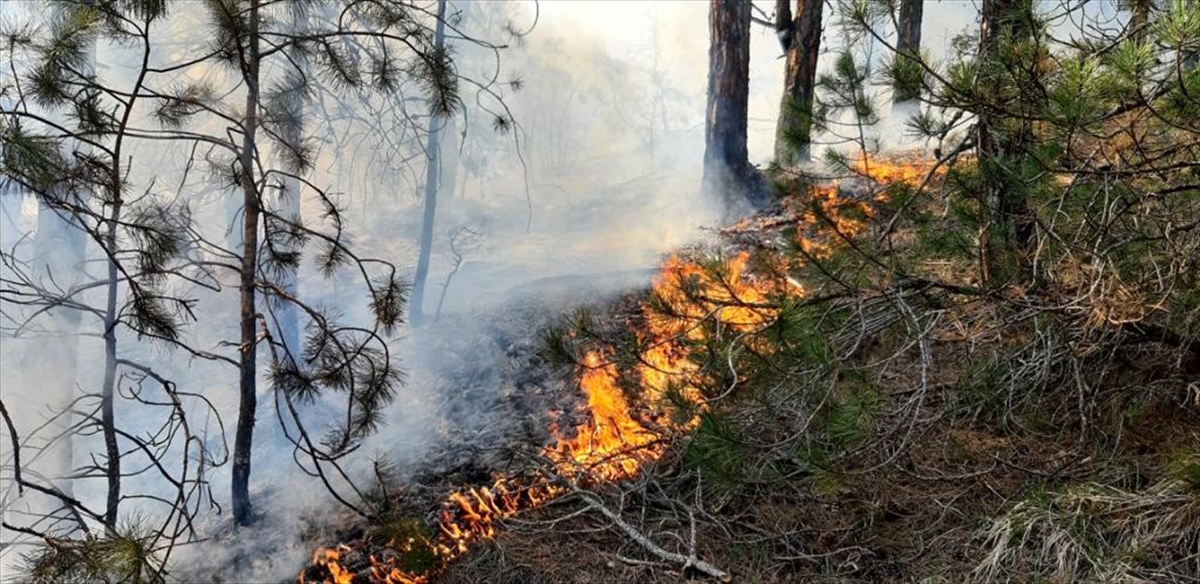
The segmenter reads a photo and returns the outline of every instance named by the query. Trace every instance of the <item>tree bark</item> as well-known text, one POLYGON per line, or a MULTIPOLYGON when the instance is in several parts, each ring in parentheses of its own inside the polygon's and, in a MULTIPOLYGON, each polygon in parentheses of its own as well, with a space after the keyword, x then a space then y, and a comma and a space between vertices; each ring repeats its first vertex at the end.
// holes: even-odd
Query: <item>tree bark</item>
POLYGON ((259 92, 259 0, 250 0, 249 30, 246 55, 243 62, 243 75, 247 88, 241 157, 243 201, 242 251, 240 277, 240 377, 239 382, 240 400, 234 448, 231 491, 234 522, 240 525, 248 525, 252 516, 248 487, 251 470, 251 453, 257 403, 256 366, 257 362, 256 281, 258 246, 259 200, 254 172, 259 92))
MULTIPOLYGON (((301 350, 299 319, 296 306, 290 302, 281 302, 276 311, 278 334, 277 341, 282 343, 286 349, 283 353, 287 358, 298 360, 301 350)), ((290 176, 282 177, 278 200, 281 215, 299 220, 301 216, 301 185, 299 180, 290 176)), ((298 296, 298 281, 299 271, 298 266, 296 270, 285 270, 279 278, 278 284, 282 290, 294 297, 298 296)))
POLYGON ((143 53, 138 75, 116 131, 111 169, 108 202, 111 208, 104 245, 108 258, 104 326, 105 366, 102 389, 102 429, 106 453, 107 494, 104 522, 109 531, 115 531, 121 497, 121 452, 118 444, 115 417, 117 354, 117 343, 116 330, 118 324, 119 268, 117 263, 118 237, 123 207, 124 177, 121 164, 126 133, 139 95, 146 77, 151 51, 150 41, 146 36, 143 40, 143 53))
POLYGON ((898 22, 897 52, 895 65, 897 75, 893 85, 893 101, 897 103, 917 99, 920 95, 921 90, 920 77, 921 71, 918 65, 907 57, 918 58, 920 54, 921 32, 924 0, 901 0, 898 22))
MULTIPOLYGON (((277 322, 278 336, 277 341, 282 343, 286 350, 282 353, 289 359, 298 360, 301 349, 299 317, 297 307, 291 302, 280 302, 275 314, 277 322)), ((300 180, 293 176, 282 176, 276 200, 280 215, 302 223, 301 205, 302 185, 300 180)), ((293 297, 298 297, 299 266, 291 270, 284 270, 279 279, 278 286, 293 297)), ((302 8, 289 10, 289 28, 298 33, 303 33, 307 18, 306 11, 302 8)), ((283 139, 292 144, 301 144, 303 140, 301 126, 288 124, 283 129, 283 139)), ((288 57, 296 66, 301 68, 310 66, 307 56, 303 50, 295 46, 288 49, 288 57)), ((276 155, 276 163, 282 168, 297 173, 303 172, 298 165, 291 164, 281 155, 276 155)), ((295 111, 298 117, 303 114, 299 111, 295 111)))
POLYGON ((1145 39, 1146 27, 1149 21, 1149 16, 1152 6, 1152 0, 1131 0, 1131 15, 1129 24, 1129 28, 1133 37, 1140 40, 1145 39))
MULTIPOLYGON (((822 28, 823 0, 797 0, 795 16, 788 22, 789 30, 779 32, 781 39, 790 39, 785 44, 786 58, 785 82, 776 132, 775 145, 775 160, 781 166, 790 166, 810 159, 810 152, 813 104, 815 95, 814 90, 822 28)), ((777 13, 787 8, 787 0, 781 0, 777 6, 777 13)))
MULTIPOLYGON (((423 218, 417 267, 414 275, 413 292, 410 314, 410 320, 413 326, 419 326, 423 319, 423 303, 426 284, 428 276, 439 186, 440 170, 440 125, 446 121, 430 112, 426 148, 427 161, 424 191, 424 203, 423 218)), ((434 41, 436 47, 441 48, 444 44, 444 20, 446 8, 446 0, 439 0, 434 41)))
POLYGON ((748 97, 751 11, 751 3, 739 0, 711 0, 709 17, 710 39, 706 126, 706 146, 704 158, 704 187, 710 193, 722 193, 727 201, 736 194, 747 194, 752 185, 753 169, 749 164, 747 146, 748 97))

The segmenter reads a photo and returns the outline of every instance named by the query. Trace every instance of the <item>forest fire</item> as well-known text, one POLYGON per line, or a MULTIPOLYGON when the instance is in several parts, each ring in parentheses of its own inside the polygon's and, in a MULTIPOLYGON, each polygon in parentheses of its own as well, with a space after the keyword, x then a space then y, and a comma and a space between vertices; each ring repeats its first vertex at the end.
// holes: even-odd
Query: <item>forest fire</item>
MULTIPOLYGON (((687 342, 701 340, 706 333, 704 320, 726 330, 745 331, 769 322, 774 312, 764 301, 772 285, 746 276, 747 254, 743 253, 727 261, 705 266, 674 256, 667 260, 652 290, 659 305, 656 312, 643 307, 647 329, 639 334, 643 347, 634 377, 640 385, 635 408, 620 383, 620 370, 602 351, 592 351, 583 356, 579 385, 587 401, 585 410, 590 420, 568 433, 552 426, 554 441, 540 452, 550 464, 550 478, 500 476, 489 486, 469 488, 451 493, 445 498, 434 541, 391 542, 402 554, 416 547, 426 547, 436 558, 436 567, 424 574, 412 573, 396 565, 396 558, 380 560, 372 555, 369 581, 391 584, 417 584, 429 581, 427 576, 468 550, 472 543, 495 536, 498 522, 569 492, 569 485, 606 483, 631 478, 664 453, 670 433, 689 430, 696 424, 705 399, 688 379, 699 374, 688 358, 687 342), (696 408, 689 417, 672 416, 665 407, 668 386, 673 383, 696 408)), ((317 549, 312 564, 328 571, 323 581, 341 584, 363 581, 343 564, 342 546, 317 549)), ((300 582, 312 582, 301 573, 300 582)))
MULTIPOLYGON (((591 350, 581 358, 578 382, 585 399, 588 422, 567 431, 551 426, 554 441, 540 451, 549 466, 546 476, 499 476, 491 485, 454 491, 444 499, 436 533, 430 541, 417 538, 389 544, 403 554, 422 547, 436 558, 434 568, 416 574, 397 565, 397 557, 370 558, 369 581, 390 584, 421 584, 454 559, 467 552, 473 543, 495 537, 498 523, 568 493, 573 485, 592 485, 630 479, 665 453, 671 434, 694 429, 708 399, 698 391, 705 379, 689 357, 690 345, 718 335, 747 333, 772 322, 777 312, 770 300, 771 293, 782 293, 775 283, 747 275, 750 255, 744 252, 726 260, 706 262, 671 256, 665 262, 642 309, 644 330, 636 331, 639 343, 638 362, 626 378, 636 380, 636 396, 621 386, 622 372, 606 350, 591 350), (682 415, 671 408, 670 389, 691 406, 682 415)), ((864 201, 846 194, 837 182, 810 189, 808 209, 799 216, 801 248, 814 257, 824 257, 836 247, 837 236, 853 236, 864 230, 876 204, 886 200, 886 190, 873 190, 873 198, 864 201)), ((856 164, 859 173, 877 183, 920 181, 932 165, 920 159, 891 158, 856 164)), ((339 584, 364 581, 342 565, 341 547, 318 549, 312 563, 326 569, 325 581, 339 584)), ((786 292, 801 295, 802 289, 791 288, 786 292)))
POLYGON ((640 2, 169 0, 3 2, 0 62, 0 444, 0 582, 254 582, 444 584, 463 582, 713 582, 885 581, 1039 582, 1200 582, 1200 181, 1200 0, 1098 2, 981 0, 947 10, 924 0, 640 2))
POLYGON ((945 173, 945 168, 935 166, 934 161, 912 154, 892 154, 887 156, 871 158, 859 158, 852 161, 850 166, 856 177, 849 178, 849 183, 861 178, 868 181, 859 193, 841 180, 835 180, 828 184, 811 187, 808 192, 808 203, 801 212, 798 225, 804 227, 798 235, 798 241, 803 252, 813 259, 827 259, 841 239, 858 235, 865 230, 876 213, 877 205, 885 203, 891 198, 887 186, 900 184, 916 187, 931 173, 941 175, 945 173))

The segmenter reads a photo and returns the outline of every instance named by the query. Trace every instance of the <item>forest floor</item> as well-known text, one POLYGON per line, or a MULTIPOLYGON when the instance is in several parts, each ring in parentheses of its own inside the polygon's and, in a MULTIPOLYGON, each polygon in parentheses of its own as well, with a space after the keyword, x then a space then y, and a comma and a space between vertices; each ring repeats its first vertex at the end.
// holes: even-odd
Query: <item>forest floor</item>
MULTIPOLYGON (((663 582, 721 580, 740 582, 1200 581, 1200 371, 1195 347, 1169 347, 1071 320, 1043 307, 1055 291, 1011 288, 985 294, 966 266, 927 260, 921 278, 868 284, 834 293, 816 282, 786 280, 799 292, 773 291, 752 301, 733 291, 720 308, 766 312, 772 322, 756 329, 720 322, 704 338, 689 336, 671 369, 706 397, 678 422, 664 424, 645 413, 676 397, 672 389, 646 394, 646 340, 663 310, 683 319, 678 307, 663 309, 663 284, 617 297, 558 299, 563 313, 589 304, 588 314, 568 317, 567 338, 602 337, 615 356, 622 346, 635 346, 633 361, 614 357, 614 376, 641 425, 664 429, 633 472, 598 481, 567 475, 545 455, 559 428, 603 423, 577 391, 582 368, 555 366, 545 333, 558 319, 546 305, 507 313, 487 334, 495 354, 464 365, 447 383, 463 389, 446 400, 473 403, 472 390, 500 387, 501 398, 487 398, 509 423, 482 448, 451 450, 392 498, 419 538, 438 539, 449 508, 460 521, 464 510, 446 502, 446 494, 466 487, 502 484, 495 478, 543 473, 565 484, 546 502, 498 511, 464 551, 419 559, 408 553, 392 581, 464 583, 663 582), (791 318, 803 330, 769 332, 791 318)), ((780 207, 714 232, 713 241, 678 258, 720 258, 727 288, 779 280, 779 267, 796 248, 797 226, 813 220, 806 204, 785 199, 780 207)), ((367 557, 397 542, 378 526, 357 526, 341 533, 350 581, 386 581, 386 571, 370 572, 367 557)), ((880 230, 884 214, 866 213, 856 231, 880 230)), ((684 294, 707 309, 711 287, 684 294)), ((320 564, 305 571, 309 581, 330 578, 320 564)), ((902 229, 894 237, 912 249, 917 235, 902 229)), ((851 183, 838 196, 864 199, 851 183)))

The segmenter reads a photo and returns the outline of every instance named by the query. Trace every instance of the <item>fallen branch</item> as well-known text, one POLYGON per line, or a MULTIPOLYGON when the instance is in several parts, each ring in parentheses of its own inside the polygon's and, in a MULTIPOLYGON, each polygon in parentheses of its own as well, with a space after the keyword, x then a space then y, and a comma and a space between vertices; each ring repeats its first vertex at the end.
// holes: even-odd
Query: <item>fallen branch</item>
POLYGON ((656 544, 620 517, 620 515, 604 506, 599 500, 589 493, 575 487, 574 492, 592 509, 602 514, 628 535, 634 541, 653 554, 664 560, 678 564, 682 564, 683 569, 693 568, 707 575, 724 582, 731 582, 731 576, 727 573, 712 565, 697 558, 693 555, 687 556, 666 550, 656 544))

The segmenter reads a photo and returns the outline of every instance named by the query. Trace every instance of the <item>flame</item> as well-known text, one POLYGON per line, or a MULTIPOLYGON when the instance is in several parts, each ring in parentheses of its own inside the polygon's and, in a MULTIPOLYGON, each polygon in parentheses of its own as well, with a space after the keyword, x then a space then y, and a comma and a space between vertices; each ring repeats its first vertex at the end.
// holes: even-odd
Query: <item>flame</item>
POLYGON ((798 242, 803 252, 815 260, 826 259, 848 239, 862 234, 870 225, 876 214, 877 205, 887 202, 889 198, 888 189, 877 187, 900 184, 916 187, 929 175, 940 176, 946 173, 945 167, 936 166, 934 161, 922 158, 910 153, 869 158, 859 157, 850 164, 851 169, 859 178, 871 181, 876 186, 860 185, 857 197, 852 189, 844 188, 842 180, 835 180, 827 184, 811 187, 808 192, 809 204, 799 216, 798 242))
MULTIPOLYGON (((705 266, 676 255, 667 258, 652 288, 655 307, 643 306, 644 329, 638 332, 640 362, 625 378, 639 381, 631 396, 621 384, 622 373, 606 351, 593 351, 583 355, 579 386, 585 398, 589 421, 566 432, 552 425, 553 442, 541 451, 558 476, 582 484, 608 483, 632 478, 665 453, 669 434, 694 429, 707 402, 699 388, 707 385, 704 372, 689 358, 690 344, 705 340, 706 335, 744 335, 773 322, 777 313, 771 295, 803 295, 804 287, 790 278, 778 283, 755 278, 748 274, 749 253, 743 252, 728 260, 705 266), (667 408, 669 388, 674 388, 694 407, 681 417, 667 408)), ((370 581, 388 584, 428 584, 428 579, 477 542, 494 537, 499 523, 525 510, 536 508, 569 491, 563 483, 525 476, 500 476, 489 486, 467 488, 450 493, 444 501, 433 541, 414 540, 391 545, 403 553, 421 546, 432 551, 439 565, 427 574, 413 574, 396 565, 396 557, 370 558, 370 581)), ((866 229, 874 211, 871 201, 860 201, 844 195, 836 184, 814 188, 810 195, 828 221, 820 221, 812 208, 799 218, 809 229, 800 231, 802 248, 819 258, 833 252, 838 237, 849 237, 866 229)), ((857 171, 877 182, 921 181, 932 165, 901 160, 858 162, 857 171)), ((333 584, 350 584, 353 574, 341 565, 343 547, 318 549, 312 563, 326 568, 333 584)))
POLYGON ((555 463, 556 468, 563 476, 574 477, 585 471, 592 480, 613 481, 636 475, 644 457, 656 457, 657 452, 636 452, 657 441, 658 437, 636 420, 618 383, 618 372, 615 364, 605 362, 604 356, 597 352, 589 352, 583 359, 584 370, 580 378, 580 387, 587 399, 587 407, 592 419, 590 423, 576 429, 574 437, 564 438, 554 429, 556 442, 544 450, 542 454, 555 463))
MULTIPOLYGON (((343 545, 336 548, 319 548, 314 553, 312 562, 314 565, 326 567, 331 575, 330 579, 325 580, 325 582, 335 584, 352 584, 353 574, 343 569, 339 563, 341 557, 343 545)), ((305 578, 302 572, 300 579, 301 584, 305 584, 305 578)))
MULTIPOLYGON (((558 476, 582 483, 612 482, 635 477, 647 463, 658 459, 666 450, 665 432, 691 430, 699 420, 695 414, 683 420, 674 419, 662 406, 671 382, 683 388, 684 397, 703 408, 704 398, 699 392, 700 372, 688 356, 687 341, 701 341, 706 333, 701 324, 707 321, 735 332, 748 331, 771 321, 775 312, 765 301, 773 286, 746 277, 749 254, 743 253, 709 269, 675 255, 667 259, 652 289, 661 304, 659 310, 642 309, 646 324, 640 362, 631 378, 639 380, 638 396, 627 396, 620 382, 620 371, 609 355, 597 350, 583 355, 579 386, 584 395, 589 421, 566 433, 552 426, 553 442, 541 451, 558 476), (629 397, 635 397, 638 408, 631 407, 629 397), (663 306, 671 316, 662 316, 663 306)), ((405 546, 428 545, 443 566, 468 551, 472 543, 494 537, 499 522, 524 510, 535 508, 565 493, 568 487, 544 480, 500 476, 489 486, 468 488, 450 493, 443 503, 435 541, 408 541, 405 546)), ((426 584, 429 576, 409 573, 396 566, 393 558, 381 560, 371 556, 370 581, 391 584, 426 584)), ((326 567, 334 584, 349 583, 352 574, 341 565, 342 553, 336 548, 321 548, 314 554, 313 565, 326 567)))
POLYGON ((913 186, 919 185, 930 171, 934 170, 935 175, 944 174, 945 168, 939 166, 935 167, 935 161, 921 156, 913 152, 907 153, 892 153, 885 156, 878 156, 869 158, 859 157, 852 162, 851 168, 854 172, 879 184, 886 185, 896 183, 903 183, 913 186))

